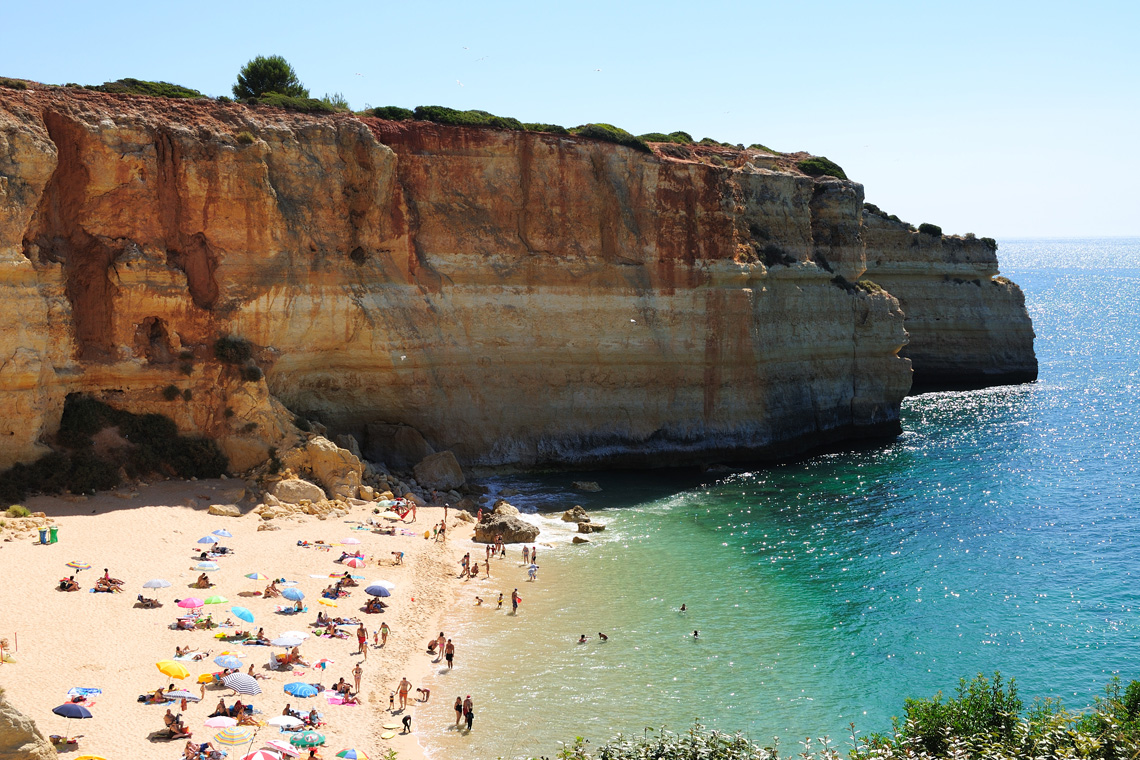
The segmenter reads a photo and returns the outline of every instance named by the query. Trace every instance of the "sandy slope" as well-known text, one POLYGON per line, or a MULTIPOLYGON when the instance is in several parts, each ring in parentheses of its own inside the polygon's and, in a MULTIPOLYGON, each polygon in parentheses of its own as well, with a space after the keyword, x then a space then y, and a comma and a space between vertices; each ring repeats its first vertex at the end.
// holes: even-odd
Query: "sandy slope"
MULTIPOLYGON (((340 520, 277 521, 282 530, 258 532, 259 517, 224 518, 207 515, 206 508, 234 481, 166 482, 141 487, 135 499, 107 493, 79 502, 40 497, 26 505, 58 519, 60 542, 43 547, 26 538, 0 543, 0 637, 18 638, 17 664, 0 666, 0 678, 13 704, 34 719, 45 733, 79 733, 81 750, 111 759, 180 757, 184 743, 152 743, 147 737, 162 726, 163 707, 138 704, 136 696, 171 682, 157 671, 155 662, 173 657, 176 644, 212 651, 211 659, 187 663, 192 677, 176 683, 198 693, 197 675, 219 670, 210 660, 224 650, 238 651, 269 679, 261 681, 264 693, 251 701, 268 718, 280 713, 285 704, 322 710, 328 720, 326 757, 351 746, 376 754, 391 746, 404 758, 423 756, 414 735, 381 741, 382 724, 401 721, 387 711, 389 694, 404 674, 417 686, 431 668, 423 644, 437 631, 440 614, 453 601, 454 566, 469 533, 457 525, 447 545, 424 540, 422 532, 442 517, 442 509, 420 509, 416 535, 385 536, 350 529, 369 515, 365 507, 340 520), (332 684, 343 675, 351 683, 357 640, 310 638, 301 650, 310 663, 326 657, 336 662, 325 673, 306 667, 301 674, 266 670, 270 647, 228 645, 213 638, 216 632, 171 630, 178 609, 174 598, 223 594, 230 603, 205 607, 223 621, 234 604, 249 608, 270 637, 288 630, 309 630, 318 610, 362 618, 370 632, 386 621, 393 631, 385 648, 370 648, 362 685, 363 706, 331 706, 322 697, 295 699, 282 692, 284 684, 298 680, 332 684), (398 584, 384 615, 365 615, 358 609, 367 597, 360 588, 334 608, 317 605, 321 590, 332 581, 309 576, 345 570, 333 562, 340 552, 297 547, 297 540, 336 542, 345 537, 358 537, 369 560, 366 568, 354 571, 370 581, 384 578, 398 584), (198 539, 221 527, 234 534, 222 542, 236 551, 236 556, 219 560, 222 569, 210 574, 217 587, 205 592, 191 589, 198 539), (297 580, 310 610, 302 616, 274 614, 274 601, 247 594, 266 585, 242 577, 251 572, 297 580), (101 687, 91 720, 66 721, 50 713, 72 686, 101 687), (171 581, 171 588, 146 592, 166 603, 162 609, 140 609, 133 606, 144 581, 158 577, 171 581), (93 569, 75 574, 84 589, 74 594, 56 591, 58 579, 73 572, 64 564, 72 560, 89 561, 93 569), (104 567, 126 583, 124 594, 88 593, 104 567), (391 566, 391 551, 407 552, 403 566, 391 566)), ((198 741, 214 737, 202 723, 227 690, 210 686, 202 703, 189 705, 184 718, 198 741)), ((272 728, 261 728, 257 740, 286 738, 272 728)), ((235 748, 229 757, 240 757, 246 748, 235 748)))

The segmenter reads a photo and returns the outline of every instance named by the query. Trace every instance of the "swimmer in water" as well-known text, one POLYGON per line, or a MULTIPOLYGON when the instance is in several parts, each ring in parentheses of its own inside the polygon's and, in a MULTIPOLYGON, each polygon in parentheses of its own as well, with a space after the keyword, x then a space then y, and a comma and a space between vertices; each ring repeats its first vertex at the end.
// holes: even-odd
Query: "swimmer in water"
POLYGON ((699 630, 694 630, 693 635, 694 638, 699 638, 699 630))
POLYGON ((687 610, 686 604, 683 603, 681 606, 679 611, 684 612, 687 610))
POLYGON ((608 636, 601 632, 599 632, 598 635, 599 640, 602 642, 608 641, 608 636))
POLYGON ((588 639, 585 635, 586 634, 581 634, 579 639, 577 643, 582 644, 582 643, 586 643, 588 639))

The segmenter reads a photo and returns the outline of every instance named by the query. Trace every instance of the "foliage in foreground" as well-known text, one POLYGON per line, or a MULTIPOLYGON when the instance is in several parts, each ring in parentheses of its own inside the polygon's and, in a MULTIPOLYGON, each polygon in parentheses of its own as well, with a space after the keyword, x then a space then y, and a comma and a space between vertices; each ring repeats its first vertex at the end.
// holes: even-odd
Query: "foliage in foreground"
MULTIPOLYGON (((1006 684, 997 672, 991 680, 980 674, 969 682, 962 678, 955 696, 943 702, 941 693, 930 699, 908 699, 905 704, 905 721, 897 722, 891 734, 858 738, 853 723, 849 749, 841 750, 826 738, 802 741, 799 748, 782 756, 807 760, 838 760, 845 756, 853 760, 933 760, 941 758, 1003 760, 1034 758, 1121 760, 1140 756, 1140 681, 1133 681, 1122 691, 1120 678, 1114 678, 1090 710, 1068 712, 1058 700, 1036 701, 1025 714, 1013 680, 1006 684)), ((676 734, 664 730, 638 738, 621 736, 592 750, 580 736, 556 755, 561 760, 776 760, 781 756, 778 742, 765 747, 741 735, 708 730, 698 723, 686 733, 676 734)))

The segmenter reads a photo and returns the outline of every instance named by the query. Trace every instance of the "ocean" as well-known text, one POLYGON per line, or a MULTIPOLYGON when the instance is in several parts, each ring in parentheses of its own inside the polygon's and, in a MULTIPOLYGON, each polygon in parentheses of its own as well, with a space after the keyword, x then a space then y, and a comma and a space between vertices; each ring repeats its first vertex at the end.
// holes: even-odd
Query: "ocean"
POLYGON ((508 499, 541 526, 538 580, 527 582, 518 547, 492 564, 492 579, 468 582, 444 627, 457 644, 456 668, 433 675, 431 702, 417 710, 416 731, 434 757, 517 758, 552 756, 577 735, 597 744, 616 734, 688 729, 695 721, 793 751, 804 737, 828 736, 841 747, 851 741, 851 722, 859 735, 889 731, 906 698, 953 693, 960 678, 997 671, 1015 680, 1023 701, 1056 696, 1072 709, 1089 705, 1113 676, 1140 678, 1140 621, 1137 616, 1140 545, 1136 484, 1140 477, 1140 239, 1000 241, 1002 272, 1023 287, 1035 328, 1041 380, 1033 384, 909 397, 903 404, 903 434, 890 444, 733 473, 658 472, 573 474, 496 480, 490 486, 521 491, 508 499), (579 546, 557 514, 578 503, 609 528, 579 546), (471 734, 454 730, 453 699, 471 694, 477 709, 471 734), (518 615, 496 609, 497 596, 517 588, 524 598, 518 615), (597 480, 598 493, 575 492, 571 480, 597 480))

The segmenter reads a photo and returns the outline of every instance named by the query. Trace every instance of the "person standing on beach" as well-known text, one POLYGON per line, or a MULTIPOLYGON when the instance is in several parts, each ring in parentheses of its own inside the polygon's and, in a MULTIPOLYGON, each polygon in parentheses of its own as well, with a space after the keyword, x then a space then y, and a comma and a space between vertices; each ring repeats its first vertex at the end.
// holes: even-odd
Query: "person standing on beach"
POLYGON ((367 630, 361 623, 356 632, 358 641, 358 650, 356 654, 363 654, 367 657, 367 649, 366 645, 367 639, 367 630))
POLYGON ((463 718, 463 699, 461 696, 457 696, 454 705, 454 709, 456 716, 455 725, 458 726, 463 718))
POLYGON ((532 564, 537 564, 537 547, 532 545, 531 550, 530 560, 532 564))
POLYGON ((397 689, 400 701, 400 709, 406 709, 408 694, 411 689, 412 685, 405 675, 398 685, 397 689))
POLYGON ((504 594, 500 591, 498 597, 497 609, 502 609, 504 601, 504 594))
POLYGON ((435 662, 439 661, 443 658, 445 646, 447 640, 442 630, 436 640, 438 653, 435 662))
POLYGON ((455 649, 454 645, 451 639, 447 639, 446 645, 444 651, 448 669, 452 669, 454 657, 455 649))
POLYGON ((386 622, 383 622, 379 630, 381 641, 380 646, 386 645, 387 638, 390 632, 390 628, 386 622))
POLYGON ((362 665, 358 662, 352 671, 352 675, 354 676, 355 688, 355 692, 359 694, 361 686, 361 680, 363 672, 362 665))
POLYGON ((511 595, 512 611, 515 614, 517 614, 518 605, 521 600, 517 592, 517 588, 513 590, 511 595))
POLYGON ((529 555, 529 548, 525 544, 522 548, 522 556, 523 564, 527 566, 530 562, 529 555))
POLYGON ((469 694, 463 702, 463 715, 466 721, 467 729, 469 731, 471 730, 474 716, 473 703, 471 696, 469 694))
POLYGON ((488 578, 489 578, 491 574, 490 571, 490 565, 489 560, 485 560, 485 568, 486 572, 485 573, 488 578))

